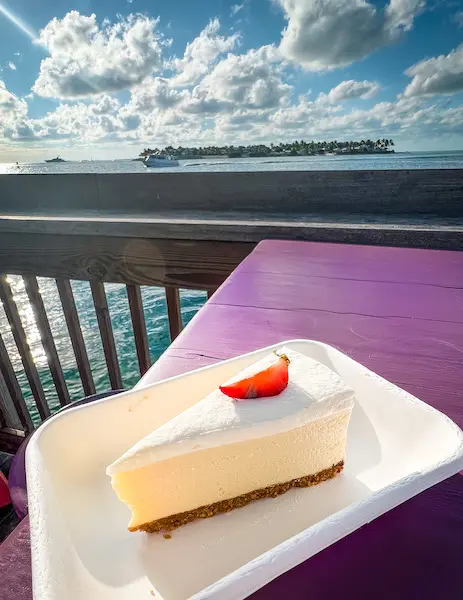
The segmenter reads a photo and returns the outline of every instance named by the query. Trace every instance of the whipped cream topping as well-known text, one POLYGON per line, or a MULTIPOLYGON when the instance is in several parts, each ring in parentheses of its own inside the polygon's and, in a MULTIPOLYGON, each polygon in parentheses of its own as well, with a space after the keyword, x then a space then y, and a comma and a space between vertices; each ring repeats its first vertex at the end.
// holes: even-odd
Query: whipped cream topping
MULTIPOLYGON (((111 476, 184 454, 248 440, 273 435, 306 425, 310 422, 330 415, 338 411, 353 408, 354 393, 333 370, 315 360, 283 346, 277 354, 286 354, 290 360, 288 386, 281 394, 271 397, 237 401, 225 395, 218 389, 141 440, 107 468, 107 474, 111 476)), ((252 375, 270 366, 278 360, 277 356, 273 353, 242 371, 226 383, 231 383, 252 375)))

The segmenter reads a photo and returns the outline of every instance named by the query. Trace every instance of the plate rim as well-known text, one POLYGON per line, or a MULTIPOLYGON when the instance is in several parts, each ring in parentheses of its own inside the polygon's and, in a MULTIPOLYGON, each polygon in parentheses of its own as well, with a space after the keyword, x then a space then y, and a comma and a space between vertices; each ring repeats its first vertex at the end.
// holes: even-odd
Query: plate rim
POLYGON ((32 563, 32 578, 34 598, 38 600, 49 597, 41 592, 46 588, 43 571, 38 572, 38 547, 45 555, 50 556, 42 544, 36 544, 40 539, 38 523, 40 512, 34 492, 39 472, 39 467, 33 477, 30 473, 40 451, 39 442, 51 425, 64 418, 70 419, 77 411, 88 410, 97 405, 113 402, 120 397, 130 396, 135 392, 146 391, 192 375, 208 371, 243 358, 270 351, 283 345, 308 344, 330 349, 340 355, 358 369, 371 377, 407 402, 434 413, 454 430, 459 439, 459 445, 453 454, 438 464, 419 472, 411 473, 371 494, 362 500, 353 503, 334 513, 292 536, 194 594, 190 600, 204 600, 212 597, 227 600, 238 600, 243 599, 284 573, 376 518, 429 488, 443 481, 463 469, 463 432, 457 424, 444 413, 371 370, 334 346, 320 341, 302 338, 295 338, 277 343, 172 376, 143 386, 143 377, 132 389, 83 405, 72 407, 49 418, 32 436, 26 450, 26 468, 27 484, 30 491, 29 508, 32 563), (269 578, 267 571, 269 560, 276 552, 284 555, 286 559, 269 578), (300 548, 309 547, 312 539, 321 537, 323 541, 321 545, 301 558, 300 548), (236 582, 247 583, 252 576, 254 584, 241 593, 236 588, 236 582), (344 523, 344 529, 339 532, 339 522, 344 523))

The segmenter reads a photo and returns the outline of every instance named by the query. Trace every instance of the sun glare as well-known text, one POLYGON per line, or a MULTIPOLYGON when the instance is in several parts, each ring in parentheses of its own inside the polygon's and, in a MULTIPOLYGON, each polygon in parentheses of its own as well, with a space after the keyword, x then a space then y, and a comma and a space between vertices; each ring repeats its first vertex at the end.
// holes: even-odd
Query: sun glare
POLYGON ((25 34, 34 42, 37 43, 39 38, 36 32, 22 19, 14 13, 11 9, 6 7, 3 3, 0 2, 0 14, 3 15, 13 24, 25 34))

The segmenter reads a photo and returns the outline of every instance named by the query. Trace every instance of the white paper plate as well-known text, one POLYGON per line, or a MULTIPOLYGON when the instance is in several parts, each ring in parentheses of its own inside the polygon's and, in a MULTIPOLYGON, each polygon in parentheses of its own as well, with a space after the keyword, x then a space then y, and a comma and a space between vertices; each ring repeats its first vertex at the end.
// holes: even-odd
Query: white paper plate
POLYGON ((152 591, 165 600, 204 599, 239 600, 361 526, 427 488, 463 469, 463 433, 449 418, 368 370, 332 347, 313 341, 286 341, 274 346, 155 384, 61 413, 47 422, 32 439, 27 450, 27 476, 31 528, 34 600, 150 600, 152 591), (335 479, 312 488, 292 490, 279 498, 260 501, 230 513, 190 524, 174 532, 171 541, 161 536, 127 532, 129 510, 115 497, 105 467, 142 437, 203 397, 223 382, 273 349, 283 344, 320 361, 338 372, 355 391, 357 400, 349 429, 345 471, 335 479))

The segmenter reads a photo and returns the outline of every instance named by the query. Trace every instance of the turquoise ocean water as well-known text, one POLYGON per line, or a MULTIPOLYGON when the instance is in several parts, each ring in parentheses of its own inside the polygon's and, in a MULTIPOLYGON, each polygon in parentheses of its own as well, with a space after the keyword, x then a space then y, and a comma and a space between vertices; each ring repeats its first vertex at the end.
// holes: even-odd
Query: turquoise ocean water
MULTIPOLYGON (((125 286, 120 284, 105 284, 105 286, 124 387, 128 388, 133 387, 140 377, 125 286)), ((84 397, 84 395, 55 282, 47 278, 38 278, 41 292, 72 401, 84 397)), ((88 353, 97 393, 110 389, 110 385, 89 284, 82 281, 73 281, 72 286, 85 342, 88 353)), ((9 280, 48 402, 52 410, 59 408, 59 404, 32 310, 27 298, 22 278, 18 276, 9 276, 9 280)), ((168 346, 170 341, 164 288, 142 287, 142 296, 152 363, 156 360, 168 346)), ((0 303, 0 329, 29 408, 35 423, 39 423, 40 419, 3 308, 0 303)), ((206 300, 206 292, 181 290, 182 320, 186 325, 206 300)))
MULTIPOLYGON (((181 161, 180 171, 216 171, 325 170, 463 168, 463 152, 422 152, 385 155, 338 157, 310 157, 235 159, 209 159, 181 161)), ((125 286, 117 284, 105 284, 124 386, 128 389, 138 381, 139 374, 125 286)), ((83 392, 54 280, 39 278, 39 284, 72 400, 83 397, 83 392)), ((72 285, 97 391, 109 390, 110 386, 90 290, 88 282, 73 281, 72 285)), ((147 170, 142 163, 125 160, 117 161, 69 162, 58 164, 0 164, 0 173, 20 174, 24 173, 143 172, 152 177, 160 170, 147 170)), ((47 360, 21 278, 17 276, 10 276, 10 281, 32 352, 50 406, 54 411, 58 405, 53 383, 47 364, 47 360)), ((142 287, 142 294, 152 362, 159 357, 169 344, 169 332, 165 296, 163 288, 142 287)), ((8 350, 35 423, 40 421, 3 308, 0 303, 0 331, 8 350)), ((205 292, 181 290, 182 316, 185 325, 206 301, 205 292)))

